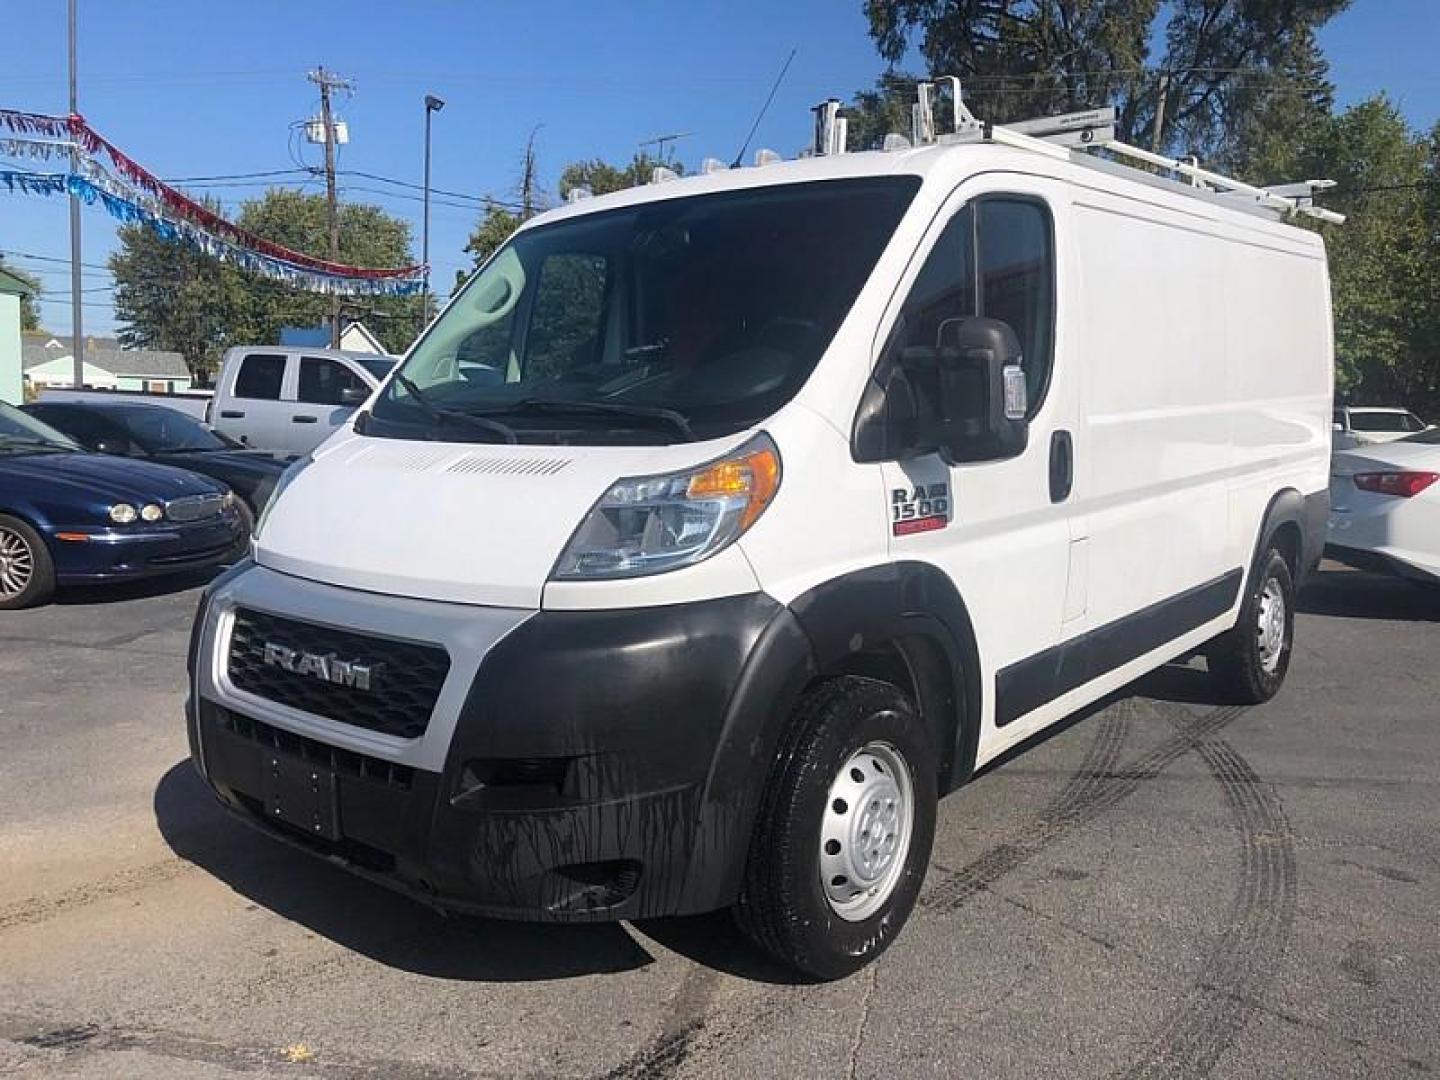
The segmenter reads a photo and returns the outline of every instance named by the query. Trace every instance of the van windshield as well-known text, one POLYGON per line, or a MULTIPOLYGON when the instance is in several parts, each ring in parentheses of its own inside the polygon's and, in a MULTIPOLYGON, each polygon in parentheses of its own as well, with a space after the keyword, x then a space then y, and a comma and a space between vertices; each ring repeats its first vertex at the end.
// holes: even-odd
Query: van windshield
POLYGON ((586 443, 663 443, 713 437, 744 429, 772 414, 798 391, 834 336, 920 184, 916 177, 885 177, 804 183, 666 200, 573 218, 519 233, 486 264, 415 348, 356 429, 365 435, 463 440, 586 443))

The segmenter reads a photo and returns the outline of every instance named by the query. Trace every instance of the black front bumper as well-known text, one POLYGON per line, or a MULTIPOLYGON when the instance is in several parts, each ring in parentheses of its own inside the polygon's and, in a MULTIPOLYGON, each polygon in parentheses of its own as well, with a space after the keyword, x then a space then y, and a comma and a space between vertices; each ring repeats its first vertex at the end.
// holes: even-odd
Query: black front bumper
POLYGON ((481 664, 454 730, 443 774, 396 765, 284 731, 193 693, 189 716, 193 754, 225 805, 262 828, 441 908, 544 921, 633 918, 714 910, 737 895, 755 814, 782 724, 812 669, 809 643, 790 611, 762 594, 752 595, 650 609, 537 613, 494 647, 481 664), (326 836, 267 818, 265 772, 279 754, 287 766, 303 760, 333 780, 334 813, 326 836))

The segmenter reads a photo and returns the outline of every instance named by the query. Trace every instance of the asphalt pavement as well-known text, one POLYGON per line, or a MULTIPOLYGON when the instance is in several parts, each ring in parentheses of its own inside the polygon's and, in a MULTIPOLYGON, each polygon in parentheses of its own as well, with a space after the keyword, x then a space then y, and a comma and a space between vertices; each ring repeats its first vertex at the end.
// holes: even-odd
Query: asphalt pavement
POLYGON ((1440 1068, 1440 599, 1398 582, 1330 567, 1305 594, 1289 683, 1274 703, 1247 710, 1211 703, 1202 671, 1172 666, 991 769, 942 804, 932 866, 918 910, 899 942, 876 964, 840 984, 798 984, 754 953, 723 916, 563 928, 448 918, 264 838, 225 816, 190 769, 181 717, 186 639, 198 592, 195 580, 68 596, 44 610, 0 614, 0 1075, 90 1077, 335 1076, 384 1077, 1126 1077, 1417 1076, 1440 1068))

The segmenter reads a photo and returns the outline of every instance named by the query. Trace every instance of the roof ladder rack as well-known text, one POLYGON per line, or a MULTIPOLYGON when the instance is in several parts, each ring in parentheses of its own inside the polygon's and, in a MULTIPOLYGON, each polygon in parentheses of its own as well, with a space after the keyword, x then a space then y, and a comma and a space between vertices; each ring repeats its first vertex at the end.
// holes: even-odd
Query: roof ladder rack
POLYGON ((1344 215, 1314 205, 1315 194, 1334 186, 1334 181, 1314 180, 1263 187, 1248 184, 1201 167, 1194 159, 1176 159, 1127 144, 1115 137, 1115 111, 1112 106, 1000 125, 976 120, 961 99, 960 81, 952 76, 938 81, 950 87, 953 100, 954 124, 952 133, 936 134, 933 103, 934 83, 920 82, 913 111, 915 145, 984 140, 1067 160, 1084 161, 1072 151, 1105 150, 1123 163, 1138 162, 1182 178, 1190 190, 1227 197, 1282 214, 1300 213, 1329 223, 1344 223, 1344 215))

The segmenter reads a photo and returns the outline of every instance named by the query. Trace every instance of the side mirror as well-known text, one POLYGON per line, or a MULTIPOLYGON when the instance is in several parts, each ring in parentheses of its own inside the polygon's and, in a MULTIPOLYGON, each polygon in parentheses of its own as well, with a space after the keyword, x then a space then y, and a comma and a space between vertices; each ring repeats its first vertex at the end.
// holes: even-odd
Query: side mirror
POLYGON ((370 395, 370 390, 354 387, 349 387, 341 391, 341 405, 348 407, 357 407, 364 404, 370 395))
POLYGON ((947 321, 941 325, 936 346, 910 346, 884 359, 863 396, 851 448, 857 461, 902 460, 937 451, 948 464, 1008 459, 1023 453, 1028 441, 1028 396, 1018 340, 1009 325, 994 319, 975 317, 947 321))

